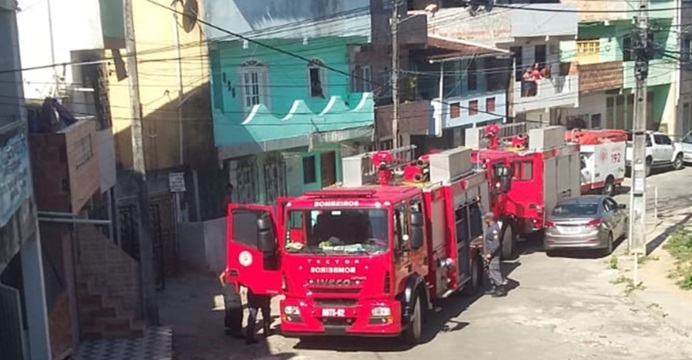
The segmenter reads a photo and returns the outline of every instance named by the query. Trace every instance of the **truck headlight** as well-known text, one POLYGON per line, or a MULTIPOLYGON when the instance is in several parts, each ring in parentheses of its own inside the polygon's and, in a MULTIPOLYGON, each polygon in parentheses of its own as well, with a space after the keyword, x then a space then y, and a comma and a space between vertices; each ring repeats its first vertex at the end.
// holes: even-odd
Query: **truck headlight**
POLYGON ((290 316, 298 316, 300 315, 300 311, 298 307, 296 306, 285 306, 284 309, 284 314, 290 316))
POLYGON ((391 308, 387 307, 376 307, 371 310, 371 313, 372 317, 378 317, 378 318, 391 316, 391 308))

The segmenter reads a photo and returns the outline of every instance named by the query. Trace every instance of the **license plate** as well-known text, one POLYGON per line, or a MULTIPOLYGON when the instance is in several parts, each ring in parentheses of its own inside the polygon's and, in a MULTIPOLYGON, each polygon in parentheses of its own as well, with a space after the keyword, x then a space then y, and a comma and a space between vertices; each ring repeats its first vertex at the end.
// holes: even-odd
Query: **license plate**
POLYGON ((345 317, 346 315, 345 310, 343 309, 334 309, 324 308, 326 309, 322 309, 322 317, 345 317))
POLYGON ((576 234, 580 232, 581 228, 582 227, 572 226, 568 227, 562 226, 563 227, 559 226, 557 228, 560 233, 567 234, 576 234))

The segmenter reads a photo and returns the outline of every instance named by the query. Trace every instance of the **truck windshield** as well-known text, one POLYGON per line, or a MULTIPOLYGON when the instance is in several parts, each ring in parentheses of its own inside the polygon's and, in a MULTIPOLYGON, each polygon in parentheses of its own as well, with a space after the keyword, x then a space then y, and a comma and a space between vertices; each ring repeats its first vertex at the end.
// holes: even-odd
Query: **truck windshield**
POLYGON ((372 254, 381 253, 387 250, 389 246, 388 211, 383 209, 371 209, 317 210, 312 209, 308 210, 292 210, 287 213, 285 249, 288 253, 319 254, 341 254, 345 255, 360 254, 372 254))

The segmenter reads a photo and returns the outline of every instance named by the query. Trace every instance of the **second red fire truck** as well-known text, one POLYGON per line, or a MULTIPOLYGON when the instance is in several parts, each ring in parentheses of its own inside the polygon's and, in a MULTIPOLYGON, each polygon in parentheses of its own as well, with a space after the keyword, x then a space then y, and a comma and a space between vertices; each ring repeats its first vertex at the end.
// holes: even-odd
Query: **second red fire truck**
MULTIPOLYGON (((482 252, 484 227, 482 209, 489 209, 489 185, 485 172, 474 168, 470 149, 453 149, 413 159, 412 147, 359 155, 343 159, 344 183, 334 188, 308 192, 298 197, 280 199, 276 207, 241 204, 229 204, 228 221, 228 276, 230 281, 243 284, 256 293, 285 295, 281 303, 281 330, 284 335, 298 337, 314 335, 402 336, 410 343, 419 343, 424 319, 433 301, 463 290, 473 292, 479 290, 482 271, 482 252)), ((508 182, 509 169, 498 163, 494 176, 500 189, 508 182)))
POLYGON ((566 143, 565 138, 566 129, 560 125, 527 130, 525 123, 500 125, 493 124, 482 128, 466 129, 466 145, 475 149, 472 158, 477 167, 485 169, 491 188, 491 209, 501 220, 502 257, 508 259, 516 256, 518 235, 524 236, 543 230, 546 218, 561 198, 581 195, 580 173, 581 163, 578 143, 566 143), (503 181, 497 176, 507 170, 503 181))

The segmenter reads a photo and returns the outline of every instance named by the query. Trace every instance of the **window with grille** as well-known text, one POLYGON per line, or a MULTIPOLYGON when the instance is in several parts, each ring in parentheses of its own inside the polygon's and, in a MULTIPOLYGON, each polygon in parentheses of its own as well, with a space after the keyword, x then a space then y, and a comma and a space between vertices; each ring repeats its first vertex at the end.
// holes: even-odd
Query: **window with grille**
POLYGON ((268 72, 267 67, 262 63, 256 60, 249 60, 240 65, 240 87, 242 94, 241 99, 243 108, 247 113, 256 105, 262 104, 270 109, 268 72))
POLYGON ((592 55, 596 55, 600 54, 600 40, 596 39, 592 40, 577 40, 577 55, 579 56, 592 55))

